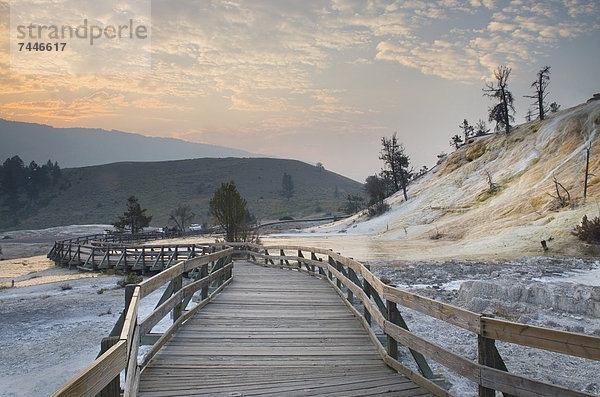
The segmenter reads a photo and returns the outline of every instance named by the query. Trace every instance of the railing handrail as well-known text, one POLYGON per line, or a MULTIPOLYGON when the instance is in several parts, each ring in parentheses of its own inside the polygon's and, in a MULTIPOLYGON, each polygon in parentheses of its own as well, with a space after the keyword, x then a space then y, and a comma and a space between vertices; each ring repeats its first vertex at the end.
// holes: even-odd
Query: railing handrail
MULTIPOLYGON (((600 361, 600 338, 593 336, 532 326, 490 317, 384 284, 369 269, 359 262, 328 249, 289 245, 273 245, 265 246, 249 243, 233 244, 238 253, 249 255, 257 262, 256 257, 264 259, 265 265, 300 270, 325 279, 343 296, 342 285, 346 288, 348 297, 358 297, 366 310, 364 315, 354 310, 366 323, 372 318, 393 344, 400 342, 415 352, 429 357, 457 373, 470 379, 479 385, 485 391, 482 395, 495 389, 511 395, 544 395, 589 396, 590 394, 530 379, 526 377, 508 373, 494 344, 496 340, 537 348, 592 360, 600 361), (409 331, 397 311, 396 305, 406 307, 477 334, 479 349, 479 362, 474 362, 456 353, 450 351, 409 331), (278 250, 280 255, 270 255, 268 250, 278 250), (290 250, 296 251, 297 255, 285 254, 290 250), (326 261, 316 255, 326 255, 326 261), (305 257, 303 253, 310 253, 311 258, 305 257), (298 263, 290 266, 289 261, 298 263), (370 300, 375 297, 375 304, 370 300)), ((380 345, 380 352, 385 362, 438 395, 447 395, 447 392, 407 368, 380 345)), ((372 338, 375 343, 379 343, 376 338, 372 338)))
POLYGON ((139 241, 134 242, 128 241, 116 241, 92 240, 82 237, 71 240, 56 241, 47 256, 59 266, 75 267, 86 271, 92 271, 113 268, 127 272, 131 270, 141 270, 144 275, 147 271, 154 272, 161 271, 179 261, 189 259, 200 253, 204 254, 208 249, 212 252, 223 247, 223 244, 215 243, 191 243, 157 244, 152 242, 148 244, 143 244, 139 241))
POLYGON ((249 243, 227 243, 230 247, 217 252, 179 262, 168 269, 138 284, 128 286, 126 293, 130 298, 123 313, 123 322, 114 345, 89 366, 56 391, 52 396, 77 395, 95 395, 126 367, 125 396, 136 395, 140 372, 150 361, 154 355, 179 326, 196 311, 203 307, 231 281, 232 264, 225 264, 225 259, 237 254, 247 255, 258 263, 257 258, 262 258, 265 265, 299 270, 327 280, 365 327, 385 363, 438 396, 449 396, 448 392, 432 381, 434 377, 425 359, 429 357, 458 374, 479 384, 480 396, 493 395, 495 389, 509 395, 539 396, 548 395, 575 396, 592 396, 587 393, 535 380, 508 372, 494 343, 498 340, 600 361, 600 338, 592 336, 525 325, 483 315, 384 284, 365 266, 359 262, 327 249, 288 245, 276 246, 265 246, 249 243), (475 333, 478 341, 478 363, 409 331, 396 305, 406 307, 475 333), (152 347, 141 363, 137 363, 137 351, 142 337, 171 310, 174 314, 174 322, 152 347), (140 322, 137 311, 141 300, 167 282, 171 283, 154 311, 140 322), (397 360, 397 346, 398 342, 409 348, 419 368, 419 374, 397 360), (201 289, 203 300, 193 309, 182 314, 183 307, 195 292, 201 289), (200 269, 198 279, 183 288, 181 280, 182 275, 200 269), (387 337, 386 348, 377 338, 370 326, 373 320, 387 337), (208 296, 208 284, 215 280, 222 280, 220 287, 208 296), (364 312, 360 313, 351 304, 355 296, 362 301, 364 312), (208 264, 222 261, 208 273, 208 264), (280 255, 271 255, 268 250, 278 250, 280 255), (291 250, 296 251, 294 256, 285 253, 291 250))
POLYGON ((126 369, 125 396, 136 396, 141 370, 152 358, 157 351, 184 321, 211 301, 232 279, 232 268, 231 257, 235 249, 228 247, 219 251, 182 261, 138 284, 129 284, 126 288, 126 305, 122 315, 122 326, 115 340, 115 344, 102 354, 91 364, 73 377, 52 394, 52 396, 94 396, 99 393, 126 369), (137 362, 138 349, 141 339, 157 323, 173 310, 173 324, 160 337, 146 355, 141 365, 137 362), (138 318, 138 309, 141 300, 168 282, 171 282, 156 308, 141 322, 138 318), (194 293, 202 289, 202 301, 192 309, 182 313, 194 293), (195 281, 184 287, 182 283, 183 274, 197 270, 198 276, 195 281), (214 281, 219 281, 219 286, 209 295, 208 286, 214 281), (210 273, 208 267, 212 261, 213 265, 210 273))

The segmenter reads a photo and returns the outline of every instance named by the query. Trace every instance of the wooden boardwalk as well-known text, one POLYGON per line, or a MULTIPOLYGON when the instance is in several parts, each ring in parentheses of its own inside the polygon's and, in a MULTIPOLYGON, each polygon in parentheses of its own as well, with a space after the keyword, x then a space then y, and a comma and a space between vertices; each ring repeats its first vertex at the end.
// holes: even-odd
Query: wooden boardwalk
POLYGON ((187 321, 153 359, 140 376, 139 396, 176 396, 199 395, 245 396, 258 395, 313 396, 317 395, 360 396, 390 395, 397 396, 424 396, 430 393, 386 366, 362 326, 327 282, 295 271, 268 268, 237 261, 234 270, 234 281, 214 301, 187 321))

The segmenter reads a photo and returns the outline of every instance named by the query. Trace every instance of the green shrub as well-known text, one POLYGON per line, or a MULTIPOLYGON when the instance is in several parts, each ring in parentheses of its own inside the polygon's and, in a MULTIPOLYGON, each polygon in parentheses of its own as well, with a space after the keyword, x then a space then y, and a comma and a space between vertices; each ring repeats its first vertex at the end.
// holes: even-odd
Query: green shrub
POLYGON ((143 280, 143 276, 139 276, 135 273, 128 273, 123 279, 118 281, 117 283, 119 286, 124 287, 129 284, 137 284, 143 280))

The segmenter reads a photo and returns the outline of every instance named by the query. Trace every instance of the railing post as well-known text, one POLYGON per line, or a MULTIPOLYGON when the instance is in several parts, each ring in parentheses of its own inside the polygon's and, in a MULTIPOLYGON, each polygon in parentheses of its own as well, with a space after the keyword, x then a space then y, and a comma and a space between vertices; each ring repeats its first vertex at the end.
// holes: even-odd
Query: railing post
MULTIPOLYGON (((202 265, 200 269, 200 279, 204 278, 208 276, 208 263, 203 265, 202 265)), ((201 299, 203 300, 207 298, 208 296, 209 289, 209 285, 207 284, 206 286, 202 288, 201 293, 201 299)))
POLYGON ((123 255, 122 253, 123 259, 123 268, 125 273, 129 272, 128 271, 127 262, 127 248, 125 247, 123 247, 123 255))
MULTIPOLYGON (((335 266, 339 273, 342 273, 342 269, 343 265, 340 262, 336 261, 335 262, 335 266)), ((342 290, 342 284, 341 280, 340 280, 336 278, 336 284, 339 289, 342 290)))
MULTIPOLYGON (((355 280, 358 280, 358 278, 356 274, 352 268, 348 267, 348 277, 352 283, 356 284, 358 285, 355 280)), ((353 301, 353 294, 351 289, 349 288, 347 288, 347 298, 348 300, 352 305, 353 301)))
POLYGON ((70 270, 70 262, 72 258, 72 243, 69 243, 68 250, 69 259, 68 257, 69 268, 70 270))
MULTIPOLYGON (((371 297, 371 287, 367 280, 363 278, 363 289, 366 295, 370 300, 371 297)), ((370 312, 368 311, 366 306, 364 306, 363 310, 363 314, 369 325, 372 325, 372 318, 370 312)), ((370 271, 370 265, 366 264, 368 265, 363 265, 367 268, 366 269, 370 271)))
MULTIPOLYGON (((173 290, 173 294, 176 294, 182 287, 183 276, 184 275, 180 274, 173 279, 174 286, 173 290)), ((182 302, 180 301, 173 309, 172 313, 173 319, 173 324, 182 314, 182 302)))
MULTIPOLYGON (((494 358, 495 340, 478 335, 478 360, 479 364, 491 367, 494 367, 494 358)), ((495 397, 495 390, 484 387, 481 385, 479 385, 478 397, 495 397)))
MULTIPOLYGON (((120 388, 120 376, 121 375, 117 376, 107 385, 104 388, 99 394, 100 397, 119 397, 121 389, 120 388)), ((102 355, 118 342, 119 342, 119 336, 115 336, 111 337, 107 337, 102 339, 101 344, 101 350, 100 354, 102 355)))
MULTIPOLYGON (((482 325, 481 330, 482 335, 478 335, 478 363, 501 371, 508 372, 508 370, 495 344, 495 339, 485 337, 485 326, 483 321, 481 321, 482 325)), ((495 396, 495 391, 491 389, 479 385, 479 396, 485 396, 483 397, 495 396)), ((503 393, 503 397, 514 397, 507 393, 503 393)), ((487 317, 493 317, 493 316, 483 314, 480 318, 487 317)))
POLYGON ((146 248, 142 247, 141 255, 142 271, 142 275, 146 275, 146 271, 145 256, 145 249, 146 248))
MULTIPOLYGON (((386 300, 387 316, 388 320, 394 324, 399 324, 399 314, 396 303, 388 300, 386 300)), ((387 352, 389 356, 396 360, 398 359, 398 346, 396 340, 390 336, 386 334, 387 338, 387 352)))
MULTIPOLYGON (((319 267, 319 271, 318 269, 319 274, 323 275, 324 277, 326 274, 322 267, 319 267)), ((320 262, 323 262, 323 258, 318 258, 319 263, 320 262)))
MULTIPOLYGON (((334 259, 330 256, 328 256, 328 261, 330 266, 336 267, 336 263, 334 259)), ((328 269, 328 278, 331 280, 333 280, 333 276, 332 272, 328 269)))
POLYGON ((116 336, 120 336, 123 326, 127 311, 128 311, 129 307, 136 285, 134 284, 127 284, 125 287, 125 303, 123 311, 114 326, 109 335, 111 337, 116 336))
MULTIPOLYGON (((322 262, 322 258, 318 258, 313 251, 312 253, 311 251, 311 260, 319 261, 322 262)), ((313 266, 313 272, 318 272, 318 274, 323 275, 325 274, 320 266, 318 269, 319 270, 316 270, 314 264, 313 266)))
MULTIPOLYGON (((369 325, 372 325, 372 318, 370 313, 367 308, 367 305, 363 305, 363 315, 365 319, 369 325)), ((365 293, 369 300, 371 297, 371 287, 369 283, 365 280, 363 278, 363 289, 365 293)))

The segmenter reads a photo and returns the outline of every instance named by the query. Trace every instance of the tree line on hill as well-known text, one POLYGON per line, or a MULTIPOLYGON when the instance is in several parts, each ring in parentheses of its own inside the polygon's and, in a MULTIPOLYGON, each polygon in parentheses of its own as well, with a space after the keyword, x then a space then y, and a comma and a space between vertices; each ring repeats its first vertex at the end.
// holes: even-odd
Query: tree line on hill
POLYGON ((8 211, 14 212, 36 201, 39 197, 42 190, 54 185, 58 184, 61 179, 61 170, 57 162, 53 162, 49 159, 46 164, 40 166, 33 160, 27 166, 18 155, 6 159, 0 167, 0 193, 2 198, 1 205, 8 209, 8 211))
MULTIPOLYGON (((494 81, 486 83, 482 94, 492 100, 496 103, 488 109, 488 122, 495 122, 495 131, 499 132, 503 130, 506 134, 510 134, 511 124, 514 120, 514 115, 516 112, 514 106, 514 97, 508 86, 508 82, 512 69, 502 65, 496 68, 493 73, 494 77, 494 81)), ((544 120, 548 113, 552 113, 556 112, 560 109, 560 105, 556 102, 548 103, 547 98, 550 79, 550 66, 544 66, 538 72, 535 79, 530 86, 535 92, 531 95, 526 95, 523 97, 535 99, 524 118, 528 122, 535 119, 544 120), (537 114, 536 118, 533 114, 537 114)), ((450 141, 450 145, 456 149, 462 145, 467 143, 470 138, 486 135, 490 132, 484 120, 480 119, 475 126, 469 124, 466 118, 459 126, 462 132, 451 137, 450 141)))

